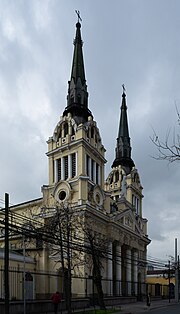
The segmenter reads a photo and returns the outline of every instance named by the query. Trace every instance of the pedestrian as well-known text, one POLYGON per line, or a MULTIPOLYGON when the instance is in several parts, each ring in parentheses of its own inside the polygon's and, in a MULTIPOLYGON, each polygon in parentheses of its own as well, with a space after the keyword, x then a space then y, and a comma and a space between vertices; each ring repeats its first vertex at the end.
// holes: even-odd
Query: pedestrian
POLYGON ((151 302, 150 295, 148 292, 147 297, 147 306, 149 307, 151 302))
POLYGON ((54 314, 57 314, 58 310, 58 305, 61 301, 61 296, 59 292, 60 291, 55 291, 57 292, 53 294, 51 298, 52 302, 54 305, 54 314))

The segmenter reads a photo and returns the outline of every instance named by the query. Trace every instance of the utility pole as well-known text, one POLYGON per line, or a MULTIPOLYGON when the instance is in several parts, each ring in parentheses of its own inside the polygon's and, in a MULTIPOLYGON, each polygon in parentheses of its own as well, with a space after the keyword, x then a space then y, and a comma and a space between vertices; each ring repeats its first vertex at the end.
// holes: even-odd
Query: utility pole
POLYGON ((25 268, 26 264, 25 266, 26 261, 25 252, 25 235, 23 235, 23 285, 24 287, 23 292, 24 290, 23 294, 24 302, 23 301, 24 313, 22 314, 26 314, 26 270, 25 268))
POLYGON ((179 297, 180 285, 179 286, 180 281, 179 274, 180 276, 179 271, 179 254, 178 256, 178 268, 177 266, 178 270, 178 303, 179 301, 179 297))
POLYGON ((170 290, 170 278, 171 274, 170 267, 170 259, 168 262, 168 272, 169 286, 169 304, 170 302, 171 295, 170 290))
POLYGON ((4 278, 5 296, 5 314, 9 314, 9 194, 7 193, 5 193, 5 249, 4 266, 4 278))
POLYGON ((177 238, 175 238, 175 301, 178 302, 179 297, 178 299, 179 291, 178 292, 179 288, 178 278, 179 280, 178 275, 178 264, 177 249, 177 238))

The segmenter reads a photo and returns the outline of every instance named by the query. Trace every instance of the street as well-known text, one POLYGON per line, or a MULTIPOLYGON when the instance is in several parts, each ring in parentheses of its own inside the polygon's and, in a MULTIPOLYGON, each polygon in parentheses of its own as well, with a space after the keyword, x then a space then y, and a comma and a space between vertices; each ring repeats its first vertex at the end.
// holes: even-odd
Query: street
POLYGON ((151 311, 149 311, 153 314, 179 314, 180 312, 180 304, 176 304, 174 305, 173 305, 165 307, 158 309, 151 309, 151 311))

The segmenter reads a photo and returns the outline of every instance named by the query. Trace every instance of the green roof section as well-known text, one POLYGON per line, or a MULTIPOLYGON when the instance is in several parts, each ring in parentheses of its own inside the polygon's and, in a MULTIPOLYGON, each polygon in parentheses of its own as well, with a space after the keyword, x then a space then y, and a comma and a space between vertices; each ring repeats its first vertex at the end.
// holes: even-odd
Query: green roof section
POLYGON ((74 50, 73 61, 72 66, 71 79, 73 78, 75 83, 77 83, 77 79, 80 78, 81 80, 82 86, 85 82, 85 74, 83 57, 83 53, 82 49, 83 43, 81 38, 81 34, 80 27, 81 29, 81 25, 78 21, 78 23, 76 23, 76 34, 74 42, 74 46, 75 46, 74 50))
POLYGON ((82 48, 83 44, 81 36, 81 25, 78 20, 76 24, 76 32, 74 42, 74 48, 72 66, 70 81, 69 80, 68 84, 67 107, 65 109, 62 116, 66 116, 69 112, 75 120, 77 124, 84 123, 88 121, 89 116, 93 117, 91 112, 88 108, 88 95, 85 74, 85 72, 83 56, 83 50, 82 48))
POLYGON ((131 170, 134 165, 134 163, 132 159, 131 158, 131 149, 129 133, 128 125, 127 108, 126 101, 126 97, 124 85, 123 86, 122 102, 121 107, 120 121, 116 149, 116 157, 113 163, 112 167, 116 167, 120 165, 125 169, 126 174, 130 173, 131 170))
POLYGON ((122 98, 121 112, 119 128, 118 138, 122 137, 126 137, 129 138, 128 121, 127 114, 126 97, 125 93, 123 91, 122 98))

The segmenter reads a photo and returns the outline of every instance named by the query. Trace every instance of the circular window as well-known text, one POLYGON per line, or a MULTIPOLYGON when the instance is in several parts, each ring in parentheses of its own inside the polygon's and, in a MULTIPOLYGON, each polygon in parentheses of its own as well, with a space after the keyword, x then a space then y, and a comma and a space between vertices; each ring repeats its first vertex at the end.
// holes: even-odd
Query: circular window
POLYGON ((93 193, 93 195, 94 201, 96 205, 101 206, 103 205, 103 196, 100 190, 99 189, 95 189, 93 193))
POLYGON ((59 197, 60 201, 61 201, 65 200, 66 196, 66 191, 63 190, 59 192, 59 197))
POLYGON ((63 203, 70 200, 71 199, 71 195, 72 191, 71 186, 65 181, 60 181, 60 182, 56 184, 53 192, 52 195, 58 203, 62 203, 63 201, 63 203))

